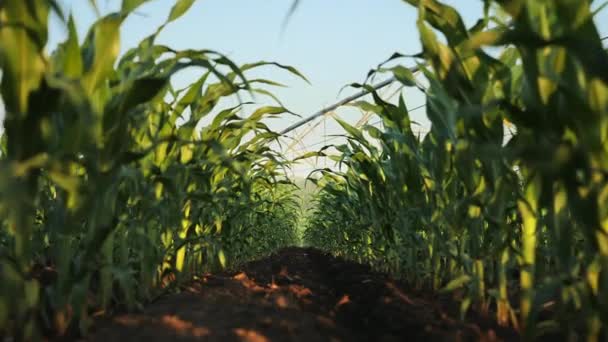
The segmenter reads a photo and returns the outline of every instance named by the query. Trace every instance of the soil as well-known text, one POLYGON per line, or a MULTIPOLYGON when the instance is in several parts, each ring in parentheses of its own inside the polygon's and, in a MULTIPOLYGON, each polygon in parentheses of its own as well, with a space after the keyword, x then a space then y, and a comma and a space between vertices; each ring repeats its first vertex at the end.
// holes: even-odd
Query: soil
POLYGON ((473 317, 463 323, 450 314, 459 303, 426 292, 414 291, 385 274, 373 271, 367 266, 344 260, 311 248, 286 248, 266 258, 245 264, 238 271, 204 275, 177 294, 168 295, 150 304, 140 313, 119 315, 97 321, 87 341, 188 341, 192 340, 265 342, 270 341, 438 341, 519 340, 519 336, 512 330, 496 327, 489 318, 473 317))

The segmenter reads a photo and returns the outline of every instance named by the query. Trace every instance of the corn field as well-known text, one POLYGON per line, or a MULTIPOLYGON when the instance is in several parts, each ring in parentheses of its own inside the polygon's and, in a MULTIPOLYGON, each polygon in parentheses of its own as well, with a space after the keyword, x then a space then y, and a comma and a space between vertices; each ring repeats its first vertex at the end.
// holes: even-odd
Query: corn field
MULTIPOLYGON (((274 80, 246 77, 249 70, 272 67, 306 80, 295 67, 265 61, 239 65, 214 50, 176 50, 155 41, 164 28, 184 15, 196 0, 175 0, 164 24, 137 46, 120 55, 120 27, 146 0, 123 0, 121 11, 100 17, 80 40, 73 17, 65 14, 55 0, 0 0, 0 93, 5 107, 0 158, 0 336, 12 336, 17 340, 38 340, 47 335, 86 334, 95 316, 114 310, 136 310, 203 273, 235 265, 299 242, 300 204, 297 185, 285 173, 292 163, 271 146, 281 135, 268 128, 266 120, 292 114, 273 95, 274 80), (69 36, 53 52, 46 51, 51 13, 61 18, 69 36), (178 90, 170 82, 175 74, 194 69, 201 73, 197 81, 178 90), (266 97, 277 104, 253 109, 244 99, 253 95, 266 97), (241 103, 228 109, 219 104, 226 97, 241 103)), ((308 177, 319 189, 305 218, 304 243, 386 270, 416 286, 458 297, 463 320, 471 310, 494 318, 500 325, 513 327, 529 340, 557 331, 592 341, 608 339, 608 54, 595 25, 592 0, 485 0, 485 16, 468 29, 456 10, 436 0, 404 0, 418 12, 417 26, 424 51, 414 56, 394 55, 372 74, 391 74, 406 87, 419 87, 415 75, 398 61, 415 61, 426 84, 426 114, 432 125, 427 136, 414 135, 405 97, 394 103, 383 100, 368 84, 351 85, 371 92, 373 100, 354 103, 382 119, 383 129, 368 125, 359 129, 339 120, 348 137, 347 143, 324 148, 301 157, 324 156, 329 148, 337 150, 337 168, 316 170, 308 177)))

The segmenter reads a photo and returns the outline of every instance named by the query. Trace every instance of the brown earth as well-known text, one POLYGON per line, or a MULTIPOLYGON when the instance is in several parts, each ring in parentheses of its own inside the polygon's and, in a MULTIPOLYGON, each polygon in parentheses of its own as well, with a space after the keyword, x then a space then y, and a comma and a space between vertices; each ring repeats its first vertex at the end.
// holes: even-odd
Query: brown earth
POLYGON ((142 313, 121 315, 97 321, 87 341, 188 341, 192 340, 261 342, 268 341, 396 341, 519 340, 513 331, 495 327, 490 319, 473 318, 463 324, 447 312, 453 312, 458 303, 427 293, 411 290, 384 274, 372 271, 370 267, 336 258, 315 249, 287 248, 269 257, 243 265, 238 272, 205 275, 178 294, 168 295, 147 306, 142 313))

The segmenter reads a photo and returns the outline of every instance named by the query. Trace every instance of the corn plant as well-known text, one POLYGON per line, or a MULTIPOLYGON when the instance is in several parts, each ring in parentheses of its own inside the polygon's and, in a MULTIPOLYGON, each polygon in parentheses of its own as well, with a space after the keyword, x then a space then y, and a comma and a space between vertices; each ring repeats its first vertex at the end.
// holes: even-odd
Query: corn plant
MULTIPOLYGON (((415 136, 404 98, 397 105, 383 101, 370 87, 374 101, 356 104, 375 113, 383 120, 384 130, 369 125, 360 131, 340 121, 348 136, 347 144, 336 146, 343 172, 323 170, 321 178, 311 176, 322 187, 305 236, 309 243, 392 270, 417 285, 443 291, 459 290, 463 317, 471 306, 483 314, 494 313, 499 324, 515 326, 529 340, 557 330, 571 337, 583 335, 589 340, 598 340, 607 333, 608 264, 606 249, 607 138, 608 57, 594 24, 590 1, 485 1, 485 16, 468 29, 455 9, 438 1, 406 0, 418 10, 418 28, 423 49, 418 65, 429 85, 426 94, 426 114, 433 125, 425 137, 415 136)), ((406 86, 417 86, 412 74, 402 66, 378 69, 391 72, 406 86)))
POLYGON ((0 165, 0 334, 28 341, 46 335, 85 334, 92 316, 119 310, 133 310, 198 273, 229 266, 294 242, 297 213, 292 185, 282 171, 289 164, 267 145, 278 137, 265 125, 263 120, 290 112, 280 105, 257 108, 250 116, 241 117, 243 103, 232 108, 218 108, 221 97, 242 97, 242 92, 273 96, 265 87, 280 84, 264 79, 246 79, 245 73, 254 68, 275 66, 303 78, 294 68, 266 61, 238 66, 215 50, 175 50, 154 41, 165 26, 180 18, 195 1, 177 0, 163 26, 120 57, 120 28, 123 21, 146 0, 123 0, 121 11, 98 18, 81 44, 71 16, 64 20, 69 37, 49 55, 45 50, 49 12, 54 11, 62 18, 61 8, 52 0, 8 0, 0 3, 0 66, 2 73, 0 92, 6 108, 0 165), (200 78, 183 89, 174 89, 171 76, 185 70, 200 69, 200 78), (202 125, 203 117, 214 115, 209 125, 202 125))

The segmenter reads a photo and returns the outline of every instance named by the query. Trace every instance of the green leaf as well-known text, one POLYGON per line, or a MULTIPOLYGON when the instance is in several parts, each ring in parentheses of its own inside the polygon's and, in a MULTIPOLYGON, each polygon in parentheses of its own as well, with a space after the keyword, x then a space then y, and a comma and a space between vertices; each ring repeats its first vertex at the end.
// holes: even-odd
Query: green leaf
POLYGON ((120 49, 120 27, 122 20, 119 15, 109 15, 99 20, 93 27, 88 36, 84 51, 85 71, 84 84, 85 88, 89 94, 93 94, 103 83, 107 81, 113 70, 114 64, 118 56, 120 49))
POLYGON ((168 18, 167 22, 171 22, 179 18, 187 12, 194 3, 197 0, 178 0, 171 10, 170 14, 168 18))
POLYGON ((40 287, 38 281, 34 280, 30 280, 25 283, 25 288, 24 286, 25 294, 25 301, 28 309, 30 309, 35 308, 38 303, 39 299, 40 287))
POLYGON ((415 78, 414 75, 410 69, 400 65, 389 69, 390 70, 392 71, 396 79, 404 85, 410 87, 417 86, 417 83, 415 78))
POLYGON ((354 102, 347 104, 347 106, 351 106, 359 108, 364 111, 367 112, 372 112, 379 115, 382 111, 382 106, 377 105, 366 101, 356 101, 358 102, 354 102))
POLYGON ((298 77, 310 84, 310 81, 299 71, 294 67, 293 66, 285 65, 275 62, 260 61, 255 63, 247 64, 241 66, 241 69, 244 73, 244 71, 262 66, 270 65, 278 67, 285 70, 298 77))
POLYGON ((326 154, 320 151, 310 151, 312 152, 308 152, 300 156, 299 156, 293 160, 294 162, 300 160, 307 159, 313 157, 325 157, 326 155, 326 154))
POLYGON ((186 254, 186 246, 179 248, 176 253, 175 259, 176 259, 175 263, 176 267, 175 265, 177 271, 182 272, 184 267, 185 260, 186 254))
POLYGON ((456 278, 450 281, 444 288, 439 291, 443 293, 448 292, 449 292, 453 291, 463 286, 471 281, 473 279, 469 276, 467 275, 463 275, 461 276, 456 278))
POLYGON ((276 115, 284 113, 290 113, 288 110, 282 107, 270 106, 266 106, 258 109, 249 117, 250 120, 257 121, 261 120, 264 116, 271 115, 276 115))
POLYGON ((49 3, 52 9, 55 13, 61 20, 64 24, 65 22, 65 16, 63 11, 57 0, 46 0, 50 2, 49 3))
POLYGON ((218 259, 222 268, 225 268, 227 264, 226 257, 224 253, 223 249, 220 249, 218 253, 218 259))
POLYGON ((161 90, 167 85, 169 80, 166 78, 142 78, 136 80, 125 95, 123 100, 119 108, 119 112, 124 113, 128 112, 131 109, 140 104, 146 103, 158 95, 161 90))
POLYGON ((73 16, 70 15, 68 22, 68 38, 58 49, 56 53, 57 55, 55 63, 60 65, 61 70, 66 77, 75 79, 83 75, 83 64, 76 27, 73 16))
POLYGON ((130 13, 140 6, 146 2, 151 1, 149 0, 123 0, 122 6, 122 10, 121 11, 126 14, 130 13))
POLYGON ((89 4, 94 10, 97 16, 100 16, 100 11, 98 6, 97 5, 97 1, 95 0, 88 0, 89 4))
POLYGON ((372 138, 377 139, 381 139, 382 137, 382 131, 376 127, 369 125, 365 125, 364 128, 370 135, 372 138))
POLYGON ((47 33, 48 3, 44 1, 36 2, 33 13, 28 9, 30 5, 25 1, 5 1, 0 8, 0 17, 2 21, 9 20, 17 25, 0 25, 0 68, 2 72, 2 81, 1 85, 2 99, 6 107, 8 116, 19 113, 26 113, 28 109, 28 98, 31 93, 39 88, 44 72, 45 63, 43 55, 43 50, 47 40, 47 33))
POLYGON ((210 73, 206 72, 199 80, 189 86, 187 92, 182 96, 178 102, 174 107, 173 116, 177 117, 182 115, 183 111, 189 106, 193 107, 194 103, 201 98, 202 90, 205 83, 210 73))
POLYGON ((444 4, 436 0, 403 0, 417 7, 422 14, 423 12, 424 19, 436 29, 442 32, 446 37, 450 46, 457 46, 468 37, 468 32, 464 23, 458 12, 452 7, 444 4))
POLYGON ((360 142, 364 142, 366 140, 360 130, 342 120, 338 118, 334 118, 350 136, 354 138, 358 141, 360 142))

